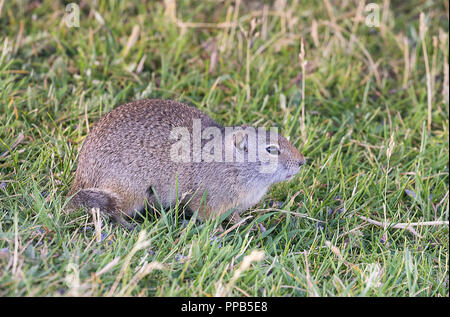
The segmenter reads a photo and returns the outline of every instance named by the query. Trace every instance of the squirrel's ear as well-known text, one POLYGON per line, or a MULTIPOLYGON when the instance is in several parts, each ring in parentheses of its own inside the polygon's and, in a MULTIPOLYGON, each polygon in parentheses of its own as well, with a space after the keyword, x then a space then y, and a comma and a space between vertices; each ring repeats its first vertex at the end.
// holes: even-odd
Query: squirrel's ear
POLYGON ((247 152, 248 148, 248 141, 246 136, 244 132, 243 134, 243 131, 238 131, 233 134, 233 141, 234 145, 238 150, 247 152))

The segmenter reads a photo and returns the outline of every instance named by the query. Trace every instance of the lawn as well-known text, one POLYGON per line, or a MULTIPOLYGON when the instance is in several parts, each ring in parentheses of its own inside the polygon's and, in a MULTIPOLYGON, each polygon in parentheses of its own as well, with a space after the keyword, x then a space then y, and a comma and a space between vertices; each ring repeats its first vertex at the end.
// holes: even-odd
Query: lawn
POLYGON ((68 1, 0 1, 0 296, 449 296, 449 47, 449 1, 377 1, 366 7, 356 1, 230 1, 76 1, 67 8, 68 1), (278 128, 307 158, 307 163, 292 181, 275 185, 257 206, 243 214, 248 221, 236 227, 223 218, 199 223, 180 207, 164 210, 156 208, 139 218, 135 229, 129 232, 103 216, 99 218, 85 212, 65 213, 64 208, 84 138, 100 116, 124 102, 147 98, 175 99, 198 107, 223 125, 247 125, 278 128))

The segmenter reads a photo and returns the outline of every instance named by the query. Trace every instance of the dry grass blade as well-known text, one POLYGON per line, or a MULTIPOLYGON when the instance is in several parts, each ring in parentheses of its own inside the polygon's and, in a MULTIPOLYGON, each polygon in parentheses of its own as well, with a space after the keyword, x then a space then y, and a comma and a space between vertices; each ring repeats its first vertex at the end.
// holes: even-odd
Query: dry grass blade
POLYGON ((136 42, 139 35, 139 33, 140 29, 138 25, 134 25, 132 31, 132 32, 129 38, 122 54, 123 57, 126 57, 128 54, 130 50, 134 45, 136 42))
POLYGON ((431 115, 432 107, 432 97, 431 76, 426 45, 425 39, 425 35, 427 30, 424 19, 425 19, 424 14, 422 11, 420 14, 420 36, 422 44, 426 74, 427 96, 428 118, 427 127, 429 132, 431 131, 431 127, 432 119, 431 115))
POLYGON ((268 208, 266 209, 256 209, 251 211, 254 212, 258 212, 256 213, 265 212, 275 211, 277 212, 288 213, 296 217, 299 217, 308 219, 313 221, 322 223, 326 223, 325 221, 319 220, 311 217, 306 214, 288 211, 280 209, 274 208, 268 208))
POLYGON ((336 246, 332 245, 330 241, 326 241, 325 243, 327 247, 329 247, 332 252, 338 257, 341 262, 342 262, 347 266, 351 268, 356 272, 358 273, 362 273, 358 266, 346 260, 345 260, 340 251, 336 246))
POLYGON ((126 286, 122 288, 118 295, 119 296, 129 296, 130 293, 133 289, 138 283, 139 281, 150 273, 155 270, 161 270, 163 269, 163 265, 161 263, 157 262, 152 262, 145 265, 135 274, 131 280, 126 286))
POLYGON ((115 258, 110 262, 106 265, 100 270, 94 274, 96 278, 107 272, 113 267, 118 264, 118 263, 120 259, 118 256, 117 258, 115 258))
POLYGON ((299 60, 301 65, 302 77, 301 98, 302 96, 301 107, 301 112, 300 127, 302 138, 303 143, 305 144, 307 140, 306 132, 305 119, 305 81, 306 73, 305 69, 307 61, 305 59, 305 54, 303 38, 301 40, 300 47, 299 60))
POLYGON ((219 297, 228 296, 233 288, 235 283, 240 276, 243 272, 249 269, 250 265, 254 262, 260 261, 264 259, 264 251, 253 250, 249 255, 245 256, 241 264, 238 269, 234 272, 233 276, 226 286, 224 288, 220 282, 216 288, 216 296, 219 297))
POLYGON ((407 227, 424 226, 428 226, 449 225, 449 221, 430 221, 422 222, 402 223, 396 223, 386 222, 386 224, 385 224, 381 222, 373 220, 369 218, 363 216, 359 216, 360 218, 373 224, 383 226, 387 225, 388 227, 400 229, 406 229, 407 227))
POLYGON ((127 270, 130 264, 132 258, 136 252, 149 246, 150 242, 145 240, 146 236, 146 231, 144 230, 139 233, 138 239, 135 245, 126 257, 123 265, 121 270, 117 276, 115 281, 108 294, 109 297, 114 296, 119 283, 121 280, 124 274, 127 270))
POLYGON ((15 213, 14 218, 14 249, 13 262, 12 271, 13 275, 16 275, 18 270, 18 257, 19 241, 18 224, 18 220, 17 213, 15 213))
POLYGON ((98 208, 92 208, 91 210, 91 214, 92 214, 95 231, 95 235, 96 239, 97 242, 101 242, 101 236, 102 222, 100 214, 100 209, 98 208))
POLYGON ((318 294, 314 285, 312 282, 310 274, 308 259, 307 260, 308 255, 305 251, 304 256, 305 254, 305 259, 306 277, 308 289, 308 294, 311 296, 315 297, 319 297, 319 294, 318 294))
POLYGON ((21 143, 24 139, 25 138, 23 133, 21 132, 18 136, 15 142, 12 144, 10 148, 0 155, 0 158, 2 158, 6 157, 8 153, 12 153, 10 152, 21 143))
POLYGON ((408 231, 414 235, 420 238, 421 238, 421 235, 417 233, 417 231, 412 227, 421 226, 430 226, 449 225, 449 221, 431 221, 425 222, 403 223, 394 223, 386 221, 387 222, 382 222, 378 221, 359 215, 358 217, 363 220, 380 227, 386 228, 388 227, 390 228, 403 229, 408 231))
POLYGON ((231 227, 219 235, 218 237, 221 238, 223 237, 231 231, 243 224, 249 219, 253 217, 252 216, 248 216, 242 219, 231 227))

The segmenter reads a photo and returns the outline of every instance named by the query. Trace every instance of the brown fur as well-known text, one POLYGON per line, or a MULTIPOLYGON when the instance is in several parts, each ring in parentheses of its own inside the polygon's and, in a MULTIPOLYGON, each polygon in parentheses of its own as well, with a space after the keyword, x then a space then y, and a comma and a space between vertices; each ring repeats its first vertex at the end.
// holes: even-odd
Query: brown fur
POLYGON ((297 173, 305 159, 291 143, 281 136, 277 136, 280 150, 277 172, 268 175, 259 173, 260 162, 173 162, 169 156, 171 145, 177 140, 171 140, 169 136, 172 129, 176 127, 187 127, 192 134, 192 119, 201 119, 202 131, 207 127, 218 127, 222 132, 224 128, 198 109, 175 101, 151 99, 133 102, 119 106, 101 118, 88 135, 79 156, 76 174, 69 196, 73 196, 70 203, 71 209, 81 207, 98 208, 122 224, 127 225, 123 215, 131 216, 135 211, 143 209, 146 203, 161 204, 164 208, 176 205, 177 199, 194 211, 198 210, 202 219, 220 215, 230 209, 235 208, 234 220, 239 220, 239 213, 251 207, 261 199, 273 183, 280 182, 297 173))

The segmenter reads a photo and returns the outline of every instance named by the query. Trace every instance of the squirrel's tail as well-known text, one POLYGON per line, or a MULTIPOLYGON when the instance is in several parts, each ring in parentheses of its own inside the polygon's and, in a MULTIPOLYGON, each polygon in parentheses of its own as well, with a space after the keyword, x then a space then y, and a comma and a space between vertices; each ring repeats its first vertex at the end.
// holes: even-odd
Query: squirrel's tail
POLYGON ((114 198, 108 193, 100 189, 94 188, 90 188, 86 189, 82 189, 75 193, 70 200, 69 207, 71 209, 76 209, 82 207, 90 209, 95 208, 103 209, 107 210, 114 209, 117 204, 114 198))
POLYGON ((114 193, 100 189, 96 188, 88 188, 86 189, 82 189, 75 193, 70 199, 67 209, 68 211, 72 211, 82 207, 87 208, 89 212, 94 208, 99 208, 101 212, 113 218, 117 222, 121 224, 127 228, 130 228, 131 225, 124 219, 119 207, 119 200, 114 193))

